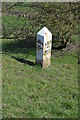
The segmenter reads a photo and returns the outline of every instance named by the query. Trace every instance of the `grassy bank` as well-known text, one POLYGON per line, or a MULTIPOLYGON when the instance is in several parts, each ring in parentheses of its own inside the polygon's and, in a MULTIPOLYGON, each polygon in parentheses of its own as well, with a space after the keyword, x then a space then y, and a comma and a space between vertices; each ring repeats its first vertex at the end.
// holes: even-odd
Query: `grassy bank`
MULTIPOLYGON (((3 105, 3 118, 9 117, 10 118, 41 118, 45 117, 46 118, 77 118, 78 116, 78 58, 77 54, 78 40, 78 35, 76 34, 72 35, 71 42, 69 46, 64 50, 53 50, 51 58, 51 65, 46 69, 42 69, 40 65, 35 65, 36 53, 36 35, 39 30, 44 26, 45 26, 54 34, 55 31, 54 26, 61 24, 53 19, 56 17, 60 17, 61 16, 56 16, 58 11, 56 10, 55 16, 54 16, 53 11, 49 16, 49 12, 44 9, 44 5, 40 4, 39 8, 38 6, 37 8, 37 4, 27 4, 26 2, 27 5, 21 3, 21 5, 14 6, 11 10, 5 11, 2 14, 2 22, 4 29, 5 38, 3 39, 2 40, 2 87, 3 91, 2 95, 3 105), (16 39, 13 39, 14 37, 16 33, 17 35, 16 39), (25 18, 23 14, 23 13, 25 13, 25 18), (54 25, 53 25, 53 21, 54 21, 54 25), (7 38, 11 38, 11 39, 7 39, 7 38), (49 19, 50 21, 46 20, 49 19)), ((59 38, 52 41, 55 46, 58 40, 59 42, 59 38)), ((6 8, 10 6, 12 5, 10 3, 6 3, 6 8)), ((3 4, 3 9, 5 8, 5 4, 3 4)), ((63 24, 61 28, 65 27, 63 24)), ((45 6, 45 8, 47 7, 49 6, 45 6)), ((53 10, 55 11, 55 7, 53 10)), ((65 14, 65 18, 67 17, 65 14)))
POLYGON ((54 57, 54 55, 51 59, 51 64, 47 69, 43 69, 39 66, 34 66, 36 53, 35 50, 35 46, 34 41, 31 45, 34 47, 30 48, 30 44, 26 43, 28 42, 24 40, 3 40, 3 54, 2 58, 3 68, 3 111, 3 117, 9 117, 13 118, 20 117, 33 117, 31 118, 40 117, 49 117, 60 118, 60 117, 64 118, 68 117, 69 118, 73 117, 76 118, 78 113, 78 65, 77 66, 78 60, 73 51, 73 54, 68 53, 63 56, 58 57, 54 57))

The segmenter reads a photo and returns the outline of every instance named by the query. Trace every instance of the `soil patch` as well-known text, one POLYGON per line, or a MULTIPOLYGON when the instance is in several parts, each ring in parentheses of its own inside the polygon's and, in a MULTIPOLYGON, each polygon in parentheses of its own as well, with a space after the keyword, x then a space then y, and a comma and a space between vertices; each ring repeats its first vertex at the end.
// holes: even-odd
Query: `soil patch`
POLYGON ((52 56, 55 57, 59 57, 64 55, 65 54, 69 54, 67 53, 72 54, 72 52, 73 52, 77 53, 78 51, 78 41, 74 43, 70 43, 65 49, 59 50, 53 50, 52 52, 52 56))

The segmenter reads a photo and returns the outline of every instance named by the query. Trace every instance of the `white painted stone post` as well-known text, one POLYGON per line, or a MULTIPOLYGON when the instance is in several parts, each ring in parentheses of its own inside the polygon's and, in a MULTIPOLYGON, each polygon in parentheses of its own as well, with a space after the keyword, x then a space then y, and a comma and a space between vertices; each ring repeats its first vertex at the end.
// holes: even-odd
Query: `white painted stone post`
POLYGON ((42 68, 46 68, 50 65, 51 53, 52 39, 52 35, 50 31, 45 27, 43 27, 37 34, 37 38, 36 45, 37 49, 36 50, 36 64, 40 63, 42 66, 42 68))

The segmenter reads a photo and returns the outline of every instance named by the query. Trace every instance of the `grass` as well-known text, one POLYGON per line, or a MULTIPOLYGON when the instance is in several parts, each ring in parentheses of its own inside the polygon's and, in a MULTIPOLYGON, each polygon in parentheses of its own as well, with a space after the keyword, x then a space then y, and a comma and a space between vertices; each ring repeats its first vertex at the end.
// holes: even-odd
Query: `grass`
POLYGON ((15 7, 12 8, 13 11, 20 11, 20 12, 25 12, 25 13, 28 13, 28 12, 36 12, 36 11, 39 11, 39 12, 42 11, 39 7, 35 7, 34 5, 31 5, 31 3, 28 3, 29 2, 22 4, 20 6, 18 5, 15 7), (32 7, 32 6, 34 6, 32 7), (27 6, 27 7, 26 7, 27 6), (34 9, 35 8, 35 9, 34 9))
POLYGON ((9 37, 14 37, 15 33, 19 33, 21 31, 19 30, 23 28, 21 27, 25 25, 27 30, 28 25, 29 26, 31 26, 31 24, 29 20, 22 17, 18 18, 17 16, 3 16, 2 19, 4 25, 6 29, 5 28, 6 34, 9 34, 9 37), (24 23, 24 21, 25 21, 25 22, 24 23), (16 25, 16 23, 17 23, 17 24, 16 25))
MULTIPOLYGON (((18 32, 18 31, 24 24, 24 20, 25 22, 26 29, 27 28, 32 31, 34 35, 30 37, 29 32, 28 32, 25 39, 23 39, 24 37, 20 39, 2 39, 2 46, 3 50, 2 59, 2 86, 3 92, 2 96, 3 104, 3 118, 45 118, 77 118, 78 116, 78 63, 77 50, 70 51, 63 55, 62 56, 62 51, 54 51, 51 58, 51 65, 46 69, 42 69, 40 65, 35 65, 36 53, 36 40, 35 36, 37 32, 40 28, 41 26, 39 22, 39 24, 35 23, 35 18, 32 17, 30 20, 26 18, 20 17, 18 20, 18 16, 11 16, 7 15, 5 16, 4 17, 5 13, 2 18, 2 22, 5 27, 7 28, 6 31, 6 35, 7 33, 11 36, 8 37, 14 36, 14 32, 18 32)), ((35 9, 28 4, 27 7, 22 6, 22 7, 17 6, 11 9, 14 11, 28 12, 30 11, 32 16, 33 15, 32 13, 36 11, 39 12, 40 8, 35 7, 35 9)), ((76 41, 78 41, 78 39, 77 35, 73 35, 71 41, 76 44, 76 41)), ((25 33, 27 32, 22 31, 25 33)))
POLYGON ((36 53, 35 48, 35 44, 34 42, 28 43, 27 40, 11 40, 3 39, 3 54, 2 58, 3 68, 2 66, 3 73, 2 77, 3 81, 3 117, 9 117, 13 118, 20 117, 24 118, 25 117, 37 118, 44 117, 49 118, 47 117, 54 118, 77 118, 78 116, 78 81, 78 64, 77 66, 78 59, 73 55, 67 54, 63 56, 59 57, 52 57, 51 60, 51 64, 47 69, 43 69, 39 66, 35 66, 29 63, 35 63, 35 59, 36 53), (30 45, 33 46, 31 49, 30 45), (19 60, 22 59, 22 61, 19 60))
POLYGON ((75 34, 73 35, 72 36, 72 41, 74 44, 76 40, 77 42, 79 39, 79 35, 75 34))
POLYGON ((21 33, 22 36, 19 35, 19 37, 23 37, 21 36, 27 37, 29 33, 33 34, 34 37, 37 33, 37 31, 39 31, 41 27, 39 25, 38 27, 38 23, 35 28, 34 23, 35 22, 31 22, 34 20, 30 20, 27 18, 22 17, 18 18, 18 16, 8 16, 10 15, 6 16, 3 15, 2 18, 3 24, 5 27, 5 32, 6 36, 11 37, 11 38, 15 36, 15 34, 19 34, 21 29, 23 28, 22 27, 24 28, 23 29, 26 29, 22 31, 22 35, 21 33), (24 27, 22 26, 25 26, 26 27, 24 27))

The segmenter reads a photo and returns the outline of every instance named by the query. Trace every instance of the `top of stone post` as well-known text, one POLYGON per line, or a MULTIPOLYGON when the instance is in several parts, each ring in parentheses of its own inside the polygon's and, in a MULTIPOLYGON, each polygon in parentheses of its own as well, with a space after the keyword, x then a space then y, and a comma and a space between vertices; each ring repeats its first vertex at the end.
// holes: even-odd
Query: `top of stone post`
POLYGON ((36 34, 43 36, 46 34, 51 35, 53 34, 45 27, 44 27, 36 34))

